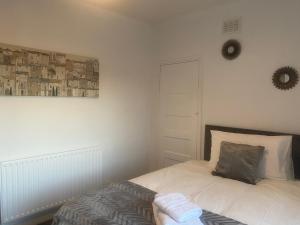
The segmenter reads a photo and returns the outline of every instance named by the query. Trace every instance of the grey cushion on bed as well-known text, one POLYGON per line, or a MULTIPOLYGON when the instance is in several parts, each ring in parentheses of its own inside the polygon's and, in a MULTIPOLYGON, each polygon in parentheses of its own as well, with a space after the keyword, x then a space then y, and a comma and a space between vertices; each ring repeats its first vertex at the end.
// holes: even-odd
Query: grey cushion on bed
POLYGON ((265 148, 261 146, 254 146, 241 144, 237 144, 226 142, 221 142, 220 157, 215 170, 211 173, 214 175, 232 179, 240 181, 251 184, 256 184, 258 181, 258 168, 260 163, 262 159, 265 148))

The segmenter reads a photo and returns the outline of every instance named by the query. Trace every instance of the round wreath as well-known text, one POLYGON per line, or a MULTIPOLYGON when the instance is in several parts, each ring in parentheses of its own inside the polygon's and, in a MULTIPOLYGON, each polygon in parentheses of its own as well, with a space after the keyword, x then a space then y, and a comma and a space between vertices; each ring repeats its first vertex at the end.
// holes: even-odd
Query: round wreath
POLYGON ((273 76, 273 83, 276 88, 283 90, 288 90, 294 88, 297 84, 299 80, 299 78, 298 71, 295 69, 291 67, 282 67, 275 72, 273 76), (283 76, 288 76, 287 79, 288 77, 287 81, 283 81, 283 76))
POLYGON ((231 39, 233 40, 230 40, 225 43, 224 44, 222 50, 222 54, 225 59, 232 60, 236 58, 240 55, 241 51, 241 45, 239 41, 235 40, 231 39))

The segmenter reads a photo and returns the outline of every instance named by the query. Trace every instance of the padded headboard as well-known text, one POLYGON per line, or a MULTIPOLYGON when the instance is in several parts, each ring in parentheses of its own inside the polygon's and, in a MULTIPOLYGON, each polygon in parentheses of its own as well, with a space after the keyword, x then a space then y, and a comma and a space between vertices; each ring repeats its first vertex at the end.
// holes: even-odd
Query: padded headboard
POLYGON ((274 132, 263 131, 246 129, 238 128, 226 127, 210 125, 206 125, 205 130, 205 139, 204 154, 204 158, 207 162, 208 161, 210 160, 211 150, 211 130, 214 130, 227 132, 236 133, 248 134, 261 135, 275 136, 282 135, 289 135, 293 136, 292 147, 292 156, 294 165, 295 177, 300 180, 300 135, 282 133, 274 132))

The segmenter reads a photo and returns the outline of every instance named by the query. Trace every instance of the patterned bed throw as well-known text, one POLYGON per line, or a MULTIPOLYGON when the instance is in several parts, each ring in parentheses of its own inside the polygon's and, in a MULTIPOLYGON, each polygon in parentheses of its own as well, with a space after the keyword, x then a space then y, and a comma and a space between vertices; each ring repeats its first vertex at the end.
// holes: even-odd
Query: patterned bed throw
MULTIPOLYGON (((155 192, 127 181, 120 183, 111 185, 97 192, 84 195, 77 199, 62 206, 54 217, 52 225, 155 225, 152 209, 152 202, 155 196, 155 192)), ((201 219, 204 225, 243 225, 243 224, 219 215, 204 211, 201 219)))

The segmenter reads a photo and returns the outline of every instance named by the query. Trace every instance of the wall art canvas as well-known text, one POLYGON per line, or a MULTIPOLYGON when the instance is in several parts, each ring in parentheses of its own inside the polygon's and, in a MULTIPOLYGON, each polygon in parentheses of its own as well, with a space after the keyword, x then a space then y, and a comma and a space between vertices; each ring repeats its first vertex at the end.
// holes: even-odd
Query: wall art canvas
POLYGON ((58 96, 67 97, 71 96, 78 97, 99 97, 99 61, 94 58, 85 57, 55 52, 34 49, 4 44, 0 44, 0 95, 5 96, 58 96))

